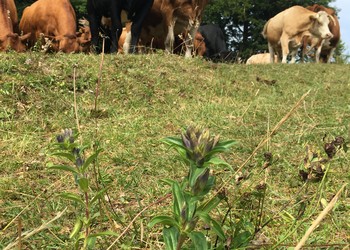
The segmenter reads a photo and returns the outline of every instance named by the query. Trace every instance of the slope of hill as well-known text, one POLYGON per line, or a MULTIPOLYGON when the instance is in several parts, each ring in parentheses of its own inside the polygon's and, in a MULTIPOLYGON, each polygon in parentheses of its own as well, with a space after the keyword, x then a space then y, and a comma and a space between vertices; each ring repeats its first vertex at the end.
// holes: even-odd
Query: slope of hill
MULTIPOLYGON (((238 143, 231 152, 222 156, 232 167, 213 168, 213 172, 217 177, 216 185, 220 187, 226 180, 227 203, 223 202, 212 216, 222 221, 228 212, 224 227, 225 233, 243 244, 245 240, 269 247, 295 246, 312 222, 322 210, 322 204, 329 202, 342 185, 350 181, 348 154, 340 147, 332 160, 328 158, 323 146, 339 136, 349 141, 350 101, 349 65, 320 65, 310 64, 288 65, 259 65, 215 64, 197 58, 188 60, 178 56, 159 53, 148 55, 106 55, 103 62, 101 79, 95 108, 96 92, 101 56, 89 55, 42 54, 34 53, 1 53, 0 61, 0 246, 4 247, 15 241, 20 227, 22 231, 34 230, 68 206, 66 213, 48 229, 39 232, 21 243, 24 249, 53 248, 71 250, 74 242, 68 238, 77 216, 84 213, 76 204, 58 197, 59 193, 66 191, 75 192, 76 185, 72 175, 48 169, 47 164, 65 162, 50 155, 56 135, 66 128, 80 129, 79 142, 88 145, 86 154, 92 153, 94 142, 104 149, 98 158, 99 177, 112 185, 108 192, 108 202, 93 211, 101 214, 94 225, 94 231, 112 230, 120 235, 137 213, 169 192, 169 187, 159 181, 165 178, 182 179, 186 172, 186 166, 179 161, 175 153, 160 142, 163 137, 180 135, 188 125, 195 124, 209 128, 213 134, 220 134, 223 139, 235 139, 238 143), (303 182, 298 170, 308 171, 310 157, 322 167, 323 180, 303 182), (273 137, 260 147, 249 161, 245 163, 259 143, 268 137, 273 130, 273 137), (266 151, 274 155, 269 167, 264 168, 266 151), (256 188, 259 183, 267 184, 262 194, 256 188), (76 106, 74 102, 74 81, 76 85, 76 106), (238 238, 237 233, 242 233, 243 240, 238 238)), ((347 187, 333 210, 310 237, 307 243, 317 247, 336 245, 342 248, 350 244, 349 232, 350 204, 349 187, 347 187)), ((153 215, 170 212, 172 206, 169 197, 156 205, 151 206, 137 218, 125 235, 116 244, 117 248, 162 248, 161 227, 145 227, 153 215)), ((97 240, 97 249, 107 249, 117 237, 109 236, 97 240)), ((89 176, 94 177, 96 173, 92 168, 89 176)), ((212 245, 216 238, 211 238, 212 245)))

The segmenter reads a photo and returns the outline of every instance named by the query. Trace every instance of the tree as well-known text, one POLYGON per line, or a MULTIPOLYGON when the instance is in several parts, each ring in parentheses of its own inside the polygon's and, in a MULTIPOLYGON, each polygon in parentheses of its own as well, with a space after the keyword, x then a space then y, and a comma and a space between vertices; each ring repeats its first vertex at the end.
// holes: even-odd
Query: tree
POLYGON ((293 0, 289 1, 281 0, 212 0, 205 10, 203 21, 205 23, 217 23, 226 34, 226 40, 229 48, 237 53, 237 55, 243 59, 247 59, 250 55, 267 51, 267 43, 261 34, 266 21, 278 13, 294 5, 309 6, 315 3, 326 6, 335 0, 321 0, 317 1, 313 0, 293 0))

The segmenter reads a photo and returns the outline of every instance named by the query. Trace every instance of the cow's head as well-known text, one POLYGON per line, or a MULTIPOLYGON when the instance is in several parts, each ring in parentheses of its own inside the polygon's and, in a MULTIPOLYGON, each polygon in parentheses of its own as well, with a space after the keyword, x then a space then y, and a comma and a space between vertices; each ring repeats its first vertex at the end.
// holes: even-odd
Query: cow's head
POLYGON ((0 37, 0 51, 5 51, 9 49, 12 49, 18 52, 24 52, 26 49, 25 41, 30 37, 31 33, 25 34, 27 35, 19 36, 18 34, 14 33, 10 33, 2 37, 0 37))
POLYGON ((335 15, 336 14, 334 9, 330 8, 327 8, 321 5, 315 4, 314 5, 306 7, 309 11, 310 10, 314 12, 324 11, 331 15, 335 15))
POLYGON ((90 52, 91 40, 91 36, 90 27, 88 26, 82 26, 84 27, 80 27, 78 32, 76 32, 76 35, 79 46, 79 51, 82 52, 86 53, 90 52))
POLYGON ((320 11, 316 13, 311 15, 310 14, 310 18, 313 22, 313 25, 310 31, 314 36, 319 37, 325 39, 329 39, 333 37, 333 34, 330 32, 329 27, 330 20, 334 20, 334 18, 330 15, 324 11, 320 11))
POLYGON ((79 44, 75 35, 65 35, 63 36, 56 36, 54 40, 54 43, 58 43, 58 50, 63 52, 66 53, 78 52, 80 51, 79 46, 79 44))

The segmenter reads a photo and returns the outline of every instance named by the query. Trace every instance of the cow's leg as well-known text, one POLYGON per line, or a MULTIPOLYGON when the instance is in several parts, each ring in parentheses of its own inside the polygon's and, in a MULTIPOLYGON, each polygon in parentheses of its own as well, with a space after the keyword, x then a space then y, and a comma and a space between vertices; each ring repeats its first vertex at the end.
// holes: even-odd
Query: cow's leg
POLYGON ((291 52, 291 63, 295 63, 296 61, 296 57, 299 47, 295 47, 297 48, 293 48, 291 52))
POLYGON ((303 63, 304 63, 304 61, 305 57, 308 52, 307 53, 307 48, 308 44, 307 37, 304 37, 302 41, 302 46, 301 55, 300 62, 303 63))
POLYGON ((92 13, 91 12, 88 16, 89 23, 90 27, 91 35, 91 41, 92 51, 95 51, 98 44, 98 29, 100 25, 101 16, 98 16, 92 13))
POLYGON ((174 33, 174 28, 176 21, 177 20, 172 20, 168 26, 168 28, 167 26, 168 32, 165 41, 165 50, 170 53, 173 53, 174 43, 175 38, 174 33))
POLYGON ((283 33, 280 39, 280 41, 282 49, 282 63, 287 63, 287 57, 289 53, 289 40, 287 36, 283 33))
POLYGON ((268 42, 268 46, 270 57, 270 63, 274 63, 274 56, 275 54, 273 46, 269 43, 271 42, 268 42))
POLYGON ((191 58, 192 56, 193 44, 195 37, 196 34, 199 26, 199 22, 196 20, 194 21, 190 20, 189 29, 189 37, 185 39, 186 52, 185 53, 185 58, 191 58))
POLYGON ((120 36, 122 32, 121 14, 122 8, 121 1, 112 1, 111 8, 111 20, 112 22, 110 38, 111 42, 111 47, 110 52, 112 53, 117 52, 118 48, 118 41, 120 36))
POLYGON ((132 38, 131 31, 128 31, 126 35, 126 36, 123 46, 123 50, 125 54, 128 54, 130 50, 131 36, 132 38))
POLYGON ((132 20, 131 31, 131 46, 129 50, 130 53, 135 53, 137 50, 137 46, 142 29, 142 27, 144 20, 146 17, 149 11, 152 6, 153 2, 153 0, 144 0, 142 6, 142 8, 139 8, 135 15, 135 20, 132 20))
POLYGON ((322 48, 325 42, 325 39, 322 39, 321 43, 317 44, 316 47, 317 48, 315 54, 315 59, 316 63, 319 63, 320 61, 320 57, 322 48))
POLYGON ((334 46, 330 51, 328 55, 327 56, 327 61, 325 62, 330 63, 331 63, 331 60, 335 51, 336 48, 334 46))

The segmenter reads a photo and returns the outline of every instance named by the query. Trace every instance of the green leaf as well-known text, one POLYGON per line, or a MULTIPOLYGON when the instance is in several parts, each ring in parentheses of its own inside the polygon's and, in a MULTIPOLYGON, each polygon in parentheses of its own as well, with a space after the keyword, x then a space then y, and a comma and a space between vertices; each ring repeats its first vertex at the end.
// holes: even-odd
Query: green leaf
POLYGON ((74 163, 74 165, 76 160, 74 155, 70 153, 62 152, 55 152, 57 153, 53 153, 50 155, 55 156, 62 157, 67 159, 73 163, 74 163))
POLYGON ((161 140, 161 141, 165 143, 171 147, 174 147, 178 152, 183 159, 187 160, 187 153, 188 149, 183 145, 182 140, 176 137, 168 137, 161 140))
POLYGON ((64 165, 55 165, 47 167, 50 169, 54 169, 67 171, 71 172, 75 174, 79 174, 79 172, 77 168, 75 167, 64 165))
POLYGON ((78 179, 78 184, 80 188, 83 192, 88 192, 89 184, 88 179, 84 177, 78 179))
POLYGON ((166 179, 162 179, 159 181, 168 185, 171 186, 177 181, 171 179, 165 178, 166 179))
POLYGON ((215 145, 214 149, 217 147, 221 147, 226 149, 226 150, 230 149, 233 145, 237 144, 238 142, 234 140, 228 140, 226 141, 218 142, 216 146, 215 145))
POLYGON ((211 228, 215 233, 221 240, 225 240, 225 238, 226 238, 221 226, 220 225, 218 222, 210 217, 209 214, 201 212, 197 212, 196 214, 198 215, 200 219, 204 221, 206 224, 210 225, 211 228))
POLYGON ((59 196, 65 199, 71 200, 79 203, 85 206, 85 204, 83 200, 77 195, 72 193, 70 193, 66 192, 68 193, 63 193, 59 194, 59 196))
POLYGON ((234 242, 232 247, 236 248, 241 247, 247 246, 249 242, 251 239, 252 234, 248 231, 244 231, 239 233, 234 237, 234 242))
POLYGON ((189 179, 190 177, 189 182, 190 187, 193 187, 195 184, 199 176, 200 176, 206 172, 207 170, 207 168, 194 168, 196 169, 192 172, 191 173, 191 177, 190 175, 189 179))
POLYGON ((217 196, 214 196, 213 198, 208 201, 207 201, 199 206, 197 210, 197 212, 201 212, 202 213, 207 214, 212 210, 220 203, 222 199, 217 196))
POLYGON ((193 245, 194 245, 194 249, 199 250, 207 250, 208 248, 207 242, 204 234, 200 232, 193 231, 188 234, 188 235, 192 241, 193 245))
POLYGON ((82 173, 85 173, 86 170, 91 163, 97 158, 99 154, 102 150, 103 149, 99 149, 97 150, 96 151, 96 152, 87 158, 82 167, 82 173))
POLYGON ((215 220, 211 218, 211 225, 212 229, 215 233, 221 240, 225 240, 225 234, 220 224, 215 220))
POLYGON ((98 237, 90 236, 86 239, 85 239, 87 243, 86 246, 87 244, 87 248, 88 250, 92 249, 91 250, 95 249, 95 246, 97 238, 98 237))
POLYGON ((178 147, 182 148, 186 150, 186 148, 183 144, 182 139, 175 137, 168 137, 161 139, 161 141, 168 145, 172 147, 178 147))
POLYGON ((101 232, 90 234, 89 237, 93 237, 108 236, 118 236, 118 234, 112 231, 103 231, 105 232, 101 232))
POLYGON ((160 223, 160 224, 168 226, 173 226, 177 228, 179 228, 179 226, 175 219, 169 216, 157 216, 153 218, 152 218, 150 222, 148 223, 148 227, 153 227, 155 225, 160 223))
POLYGON ((164 227, 163 232, 164 241, 166 246, 165 249, 168 250, 176 250, 177 248, 178 241, 179 237, 179 231, 177 227, 172 227, 168 228, 164 227))
POLYGON ((174 214, 178 217, 182 216, 181 215, 182 208, 186 205, 183 191, 180 187, 178 183, 176 182, 174 182, 172 186, 172 190, 174 202, 173 206, 174 204, 173 210, 174 208, 174 214))
POLYGON ((81 219, 79 218, 77 218, 75 225, 69 237, 71 239, 73 238, 80 232, 83 225, 83 223, 81 219))
POLYGON ((219 165, 223 165, 229 167, 231 171, 232 170, 233 172, 233 169, 230 164, 229 164, 225 161, 217 157, 213 157, 208 161, 206 161, 204 165, 205 167, 210 165, 214 165, 218 166, 219 165))
POLYGON ((210 192, 210 191, 215 185, 215 178, 216 180, 215 176, 209 176, 209 178, 207 182, 205 187, 203 188, 202 192, 198 193, 198 196, 203 196, 210 192))
POLYGON ((104 194, 111 186, 108 186, 106 187, 101 190, 91 199, 90 204, 92 204, 104 194))

